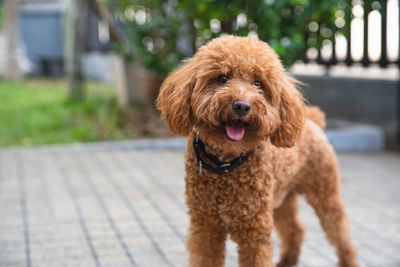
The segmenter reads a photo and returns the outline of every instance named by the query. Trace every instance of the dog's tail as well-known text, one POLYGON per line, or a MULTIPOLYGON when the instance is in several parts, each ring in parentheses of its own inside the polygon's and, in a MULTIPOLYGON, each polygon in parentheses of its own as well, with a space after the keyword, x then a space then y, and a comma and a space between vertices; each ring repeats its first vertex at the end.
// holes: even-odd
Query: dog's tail
POLYGON ((306 117, 311 120, 324 130, 326 127, 325 114, 319 107, 315 106, 307 106, 306 109, 306 117))

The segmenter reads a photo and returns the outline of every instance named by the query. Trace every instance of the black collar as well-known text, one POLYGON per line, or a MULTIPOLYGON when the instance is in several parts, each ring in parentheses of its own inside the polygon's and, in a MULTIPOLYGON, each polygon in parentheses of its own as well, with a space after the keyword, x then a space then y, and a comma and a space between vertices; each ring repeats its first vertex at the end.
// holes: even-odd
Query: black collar
POLYGON ((196 136, 193 141, 193 147, 199 169, 199 173, 202 174, 202 170, 203 168, 210 172, 217 174, 221 174, 233 171, 237 167, 247 158, 251 151, 245 154, 235 158, 229 162, 224 162, 218 159, 217 157, 206 152, 204 143, 200 140, 196 132, 196 136), (215 168, 207 163, 200 157, 200 152, 204 155, 206 159, 210 161, 218 167, 215 168))

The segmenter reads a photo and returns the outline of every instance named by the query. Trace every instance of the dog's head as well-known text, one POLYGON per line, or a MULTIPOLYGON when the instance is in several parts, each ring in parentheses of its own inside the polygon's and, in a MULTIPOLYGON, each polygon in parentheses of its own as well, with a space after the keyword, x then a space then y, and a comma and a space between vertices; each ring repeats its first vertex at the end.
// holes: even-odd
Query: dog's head
POLYGON ((185 136, 197 128, 205 142, 218 144, 228 150, 244 152, 252 148, 257 142, 268 137, 274 146, 287 147, 293 146, 299 136, 304 123, 304 105, 302 97, 295 87, 295 80, 287 75, 277 55, 266 43, 252 38, 228 36, 215 39, 199 49, 197 53, 180 67, 166 78, 162 85, 157 101, 157 105, 168 124, 172 132, 185 136))

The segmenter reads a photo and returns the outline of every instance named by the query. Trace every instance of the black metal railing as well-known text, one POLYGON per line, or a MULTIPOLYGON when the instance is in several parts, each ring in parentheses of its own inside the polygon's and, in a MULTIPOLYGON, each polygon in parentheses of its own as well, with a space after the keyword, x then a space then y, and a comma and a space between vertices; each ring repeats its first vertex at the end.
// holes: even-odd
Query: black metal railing
MULTIPOLYGON (((345 14, 344 18, 345 22, 345 26, 341 29, 337 28, 330 39, 332 45, 331 48, 331 55, 329 58, 323 57, 321 52, 322 48, 318 50, 317 57, 312 59, 305 55, 304 62, 307 63, 313 61, 328 67, 336 64, 343 63, 349 66, 356 64, 360 64, 363 66, 368 66, 372 64, 377 64, 384 68, 391 64, 394 64, 400 66, 400 51, 399 40, 397 46, 399 50, 398 55, 396 59, 389 59, 387 52, 388 39, 387 18, 387 1, 374 1, 368 0, 360 1, 356 4, 363 6, 363 41, 362 39, 363 47, 363 53, 362 58, 354 61, 351 48, 353 40, 352 39, 352 29, 351 27, 352 21, 355 17, 352 12, 352 9, 354 1, 349 0, 345 2, 348 6, 343 10, 345 14), (375 10, 379 11, 381 18, 381 36, 379 36, 381 44, 380 55, 378 60, 371 60, 369 53, 369 28, 371 26, 368 20, 370 13, 375 10), (336 47, 336 39, 335 41, 336 32, 339 32, 343 34, 347 41, 347 51, 345 57, 341 59, 337 58, 336 47)), ((395 8, 399 9, 399 5, 395 8)), ((400 33, 398 33, 400 37, 400 33)))

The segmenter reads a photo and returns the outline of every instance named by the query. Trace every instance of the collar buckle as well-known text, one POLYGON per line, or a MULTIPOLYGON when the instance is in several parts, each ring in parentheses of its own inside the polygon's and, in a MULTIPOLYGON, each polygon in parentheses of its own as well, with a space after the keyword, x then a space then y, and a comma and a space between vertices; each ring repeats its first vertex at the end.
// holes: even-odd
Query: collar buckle
POLYGON ((202 161, 200 160, 198 161, 199 171, 199 175, 202 175, 203 170, 202 172, 203 168, 202 165, 202 161))

